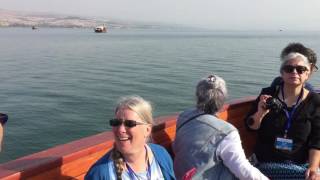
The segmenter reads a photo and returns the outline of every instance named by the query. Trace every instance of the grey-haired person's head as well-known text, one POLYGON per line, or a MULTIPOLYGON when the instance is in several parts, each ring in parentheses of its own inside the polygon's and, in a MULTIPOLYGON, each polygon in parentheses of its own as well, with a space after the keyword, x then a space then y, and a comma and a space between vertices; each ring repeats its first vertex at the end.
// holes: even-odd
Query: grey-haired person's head
POLYGON ((216 75, 210 75, 206 78, 204 78, 199 81, 197 85, 196 90, 197 106, 198 110, 204 111, 206 113, 210 114, 214 114, 219 111, 222 107, 224 103, 227 96, 227 90, 225 81, 220 77, 216 75))

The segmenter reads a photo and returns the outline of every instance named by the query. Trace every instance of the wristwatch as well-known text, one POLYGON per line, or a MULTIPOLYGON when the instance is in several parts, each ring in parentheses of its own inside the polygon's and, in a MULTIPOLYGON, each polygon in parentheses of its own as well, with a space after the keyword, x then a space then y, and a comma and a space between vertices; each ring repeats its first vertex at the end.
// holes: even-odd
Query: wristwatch
POLYGON ((0 122, 3 126, 7 121, 8 119, 8 115, 3 113, 0 113, 0 122))

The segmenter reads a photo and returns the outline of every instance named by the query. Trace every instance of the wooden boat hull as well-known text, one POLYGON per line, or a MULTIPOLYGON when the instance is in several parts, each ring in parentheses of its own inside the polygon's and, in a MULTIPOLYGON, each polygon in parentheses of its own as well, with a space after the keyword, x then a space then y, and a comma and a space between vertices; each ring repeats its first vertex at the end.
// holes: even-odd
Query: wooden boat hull
MULTIPOLYGON (((113 134, 109 131, 88 137, 62 145, 57 146, 49 149, 8 162, 0 165, 0 179, 6 180, 29 179, 35 180, 62 179, 83 179, 87 171, 94 162, 112 148, 113 144, 113 134)), ((238 128, 246 154, 249 155, 252 153, 256 135, 254 132, 250 132, 246 130, 243 120, 251 105, 255 97, 250 97, 233 101, 225 105, 223 111, 219 113, 219 117, 233 124, 238 128)), ((174 139, 176 127, 176 119, 178 114, 156 118, 157 125, 153 129, 152 135, 155 143, 163 145, 172 155, 171 144, 174 139)))

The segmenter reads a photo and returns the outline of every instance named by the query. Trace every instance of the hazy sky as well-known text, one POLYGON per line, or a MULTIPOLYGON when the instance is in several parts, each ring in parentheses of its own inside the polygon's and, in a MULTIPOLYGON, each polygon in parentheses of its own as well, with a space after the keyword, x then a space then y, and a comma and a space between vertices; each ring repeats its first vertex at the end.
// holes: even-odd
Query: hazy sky
POLYGON ((277 30, 281 29, 288 30, 320 30, 320 0, 0 0, 0 8, 4 9, 15 10, 33 11, 50 12, 86 16, 100 16, 109 19, 134 20, 148 22, 162 22, 166 23, 181 24, 216 29, 245 30, 277 30))

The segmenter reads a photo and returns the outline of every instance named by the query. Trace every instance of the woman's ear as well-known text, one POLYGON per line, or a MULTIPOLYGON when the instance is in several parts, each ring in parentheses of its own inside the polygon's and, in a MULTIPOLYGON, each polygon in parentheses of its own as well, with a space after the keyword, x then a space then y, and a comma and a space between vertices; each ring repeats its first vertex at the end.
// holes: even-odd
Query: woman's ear
POLYGON ((282 78, 283 74, 283 71, 281 69, 280 71, 280 75, 282 78))
POLYGON ((306 75, 307 77, 305 81, 305 82, 309 80, 311 76, 311 71, 307 71, 306 73, 308 73, 306 75))
POLYGON ((146 130, 146 137, 150 137, 152 130, 152 125, 147 125, 146 130))

